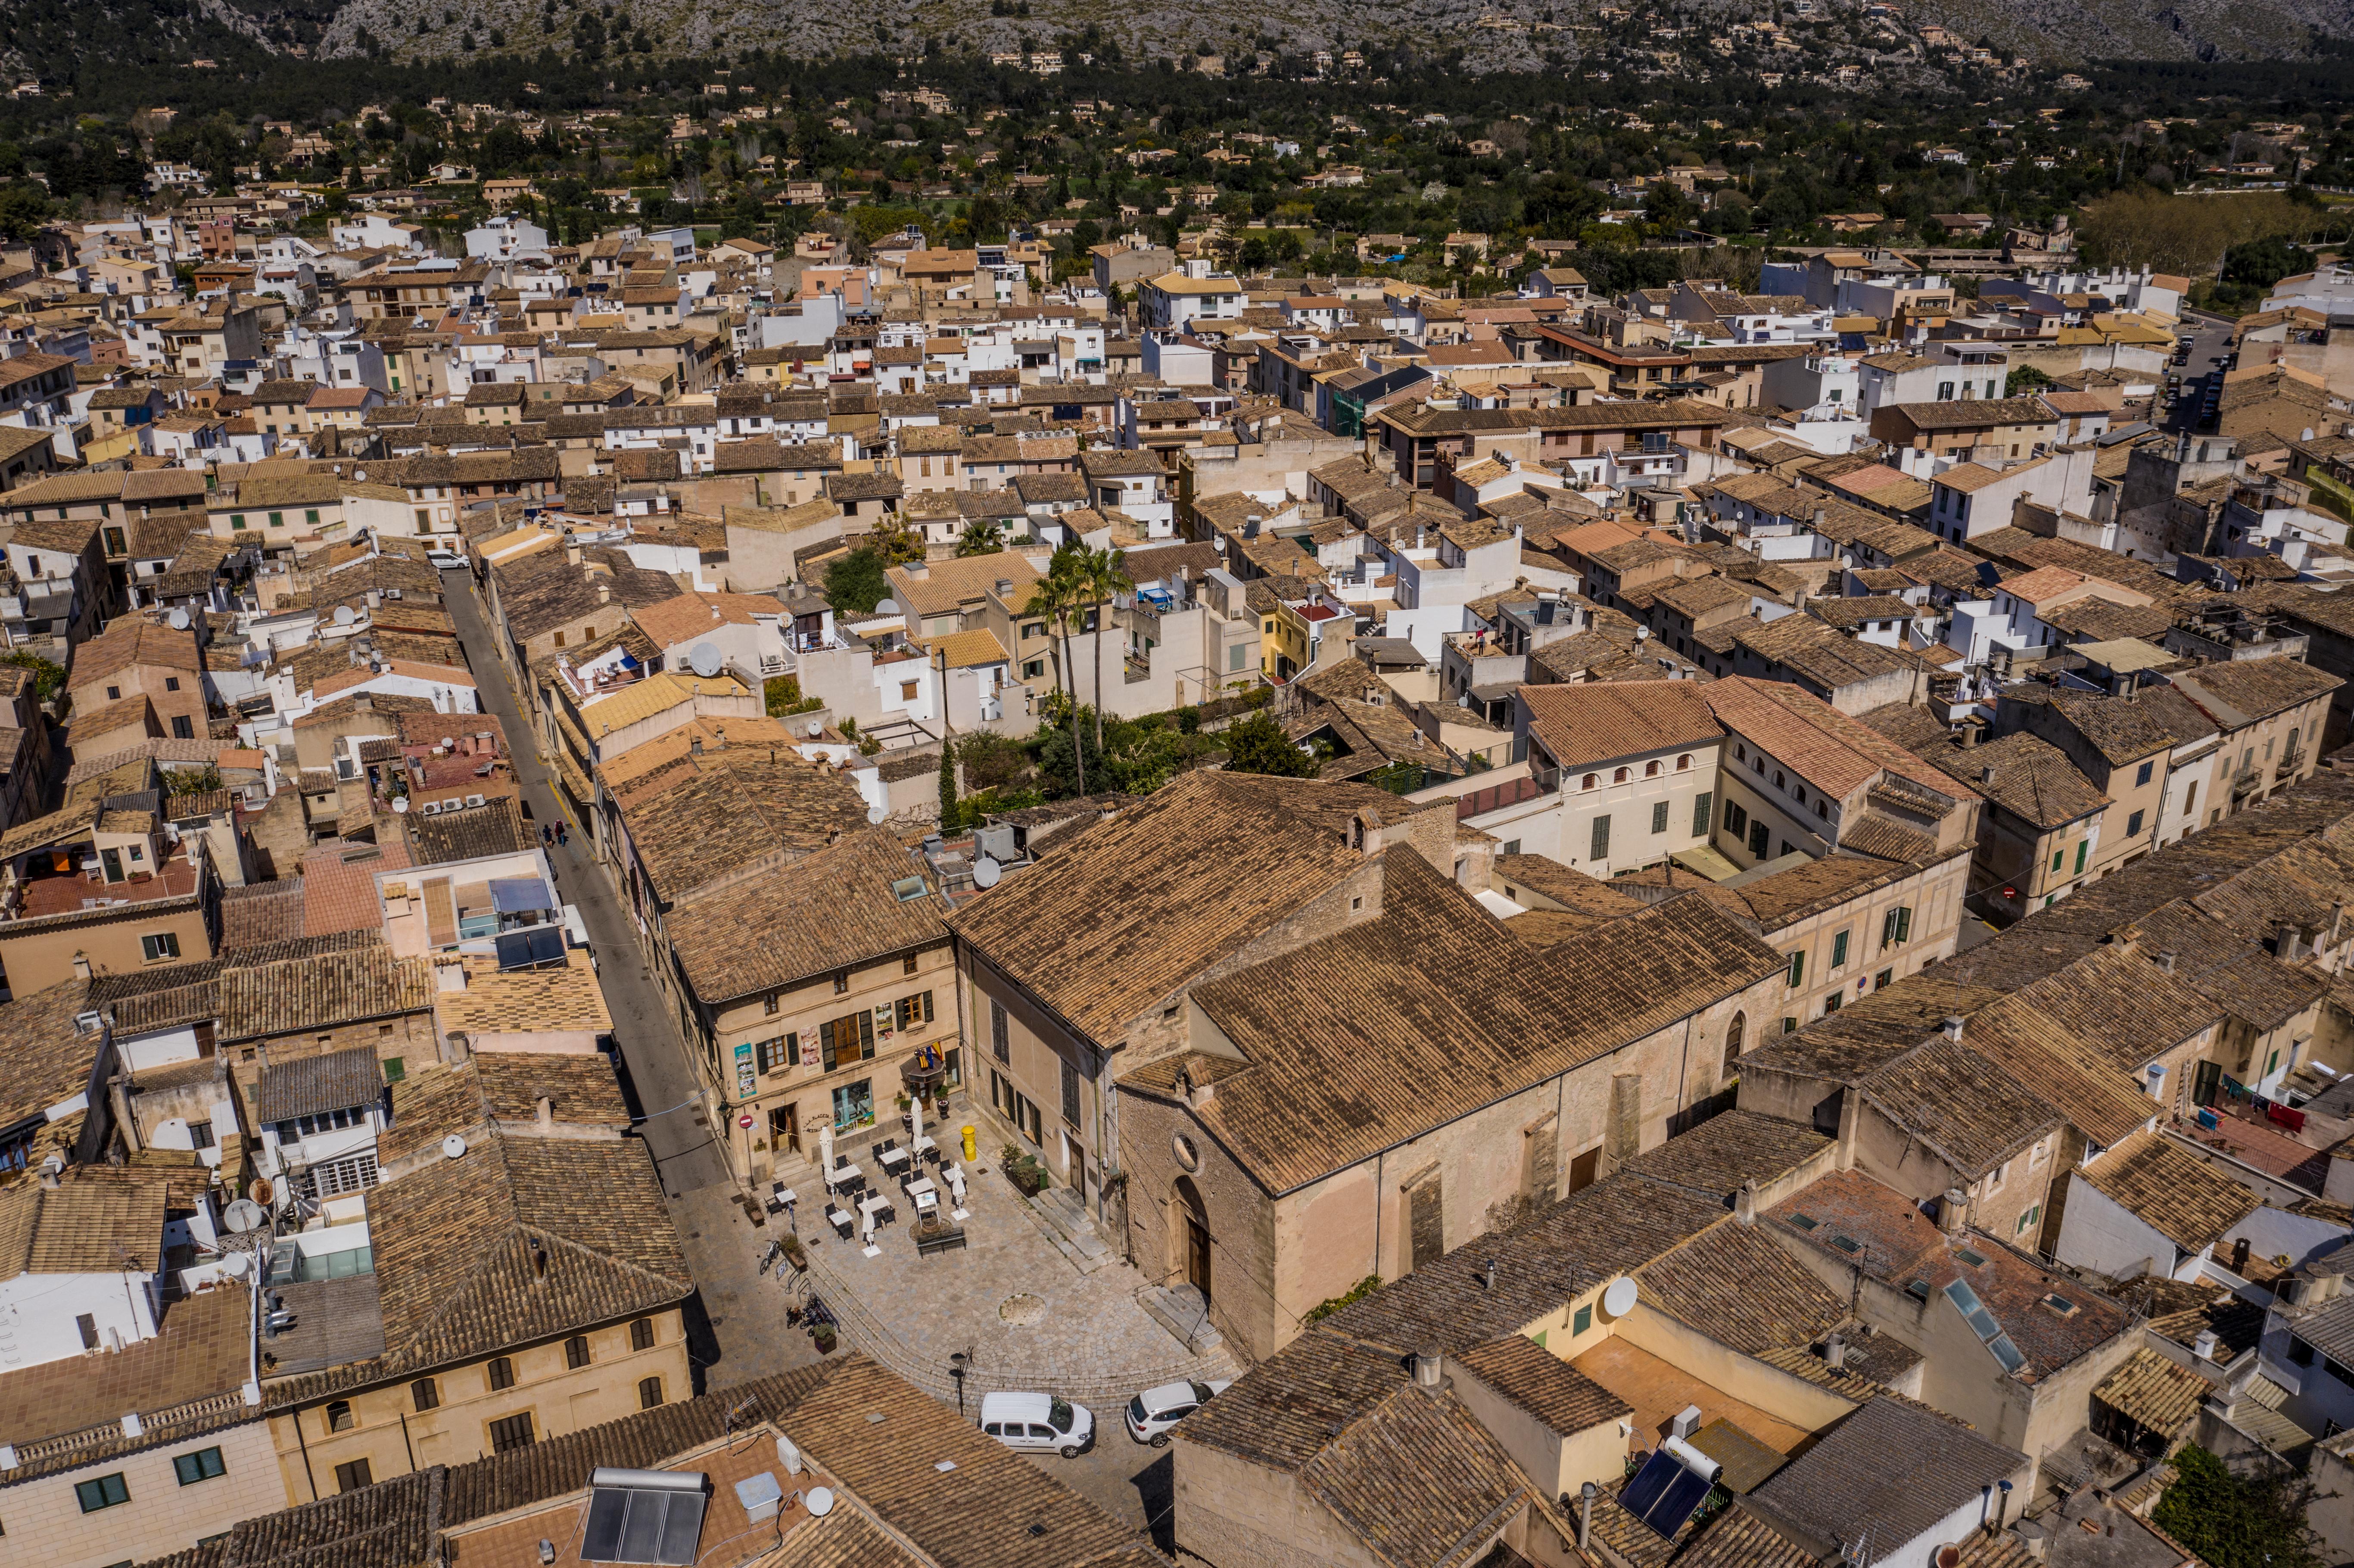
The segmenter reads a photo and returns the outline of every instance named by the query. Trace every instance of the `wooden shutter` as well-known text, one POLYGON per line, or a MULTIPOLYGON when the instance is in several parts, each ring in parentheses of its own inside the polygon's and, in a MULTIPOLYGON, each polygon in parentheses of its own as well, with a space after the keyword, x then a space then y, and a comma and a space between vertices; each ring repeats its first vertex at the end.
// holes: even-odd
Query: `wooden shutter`
POLYGON ((1408 1190, 1410 1266, 1416 1270, 1437 1261, 1444 1252, 1442 1189, 1440 1175, 1434 1173, 1408 1190))
POLYGON ((799 1065, 802 1063, 801 1044, 797 1032, 788 1033, 784 1038, 784 1062, 790 1065, 799 1065))
POLYGON ((858 1026, 858 1059, 871 1059, 875 1054, 875 1043, 873 1010, 864 1010, 855 1016, 858 1026))
POLYGON ((828 1020, 821 1025, 822 1062, 823 1069, 830 1072, 835 1068, 837 1061, 836 1022, 828 1020))

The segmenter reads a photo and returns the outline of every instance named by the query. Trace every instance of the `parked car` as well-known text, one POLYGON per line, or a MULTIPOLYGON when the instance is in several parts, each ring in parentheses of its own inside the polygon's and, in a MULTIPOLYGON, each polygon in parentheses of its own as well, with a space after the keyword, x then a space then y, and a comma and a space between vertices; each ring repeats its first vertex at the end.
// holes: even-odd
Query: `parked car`
POLYGON ((1229 1381, 1204 1382, 1191 1381, 1173 1383, 1149 1389, 1133 1396, 1125 1408, 1124 1422, 1134 1441, 1158 1447, 1168 1445, 1170 1427, 1231 1385, 1229 1381))
POLYGON ((442 549, 429 549, 427 557, 429 565, 440 570, 447 570, 466 566, 466 557, 461 554, 442 549))
POLYGON ((982 1432, 1012 1448, 1025 1450, 1054 1450, 1065 1457, 1076 1457, 1093 1445, 1095 1432, 1092 1412, 1055 1395, 1042 1393, 1005 1392, 984 1395, 980 1422, 982 1432))

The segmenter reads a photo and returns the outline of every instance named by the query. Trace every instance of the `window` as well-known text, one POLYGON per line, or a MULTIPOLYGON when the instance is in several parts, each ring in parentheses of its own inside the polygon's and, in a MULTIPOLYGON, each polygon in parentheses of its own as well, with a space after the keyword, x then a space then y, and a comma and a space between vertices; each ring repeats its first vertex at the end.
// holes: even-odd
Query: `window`
POLYGON ((2150 782, 2153 776, 2154 761, 2144 761, 2138 768, 2136 779, 2137 786, 2146 786, 2150 782))
POLYGON ((530 1446, 534 1440, 531 1413, 525 1412, 510 1417, 489 1423, 489 1434, 493 1453, 504 1453, 530 1446))
POLYGON ((991 1003, 991 1021, 992 1054, 999 1062, 1010 1064, 1010 1037, 1007 1013, 1002 1003, 992 1000, 991 1003))
POLYGON ((1598 774, 1588 773, 1583 776, 1581 787, 1582 790, 1591 790, 1596 788, 1598 784, 1598 774))
POLYGON ((1737 801, 1728 799, 1724 804, 1724 828, 1739 842, 1745 835, 1748 820, 1746 811, 1737 801))
POLYGON ((419 1379, 411 1384, 413 1409, 421 1414, 438 1408, 440 1403, 437 1383, 432 1377, 419 1379))
POLYGON ((1912 911, 1908 906, 1889 909, 1884 915, 1881 947, 1884 949, 1903 943, 1909 939, 1912 911))
POLYGON ((175 676, 167 676, 164 681, 166 692, 176 692, 180 690, 180 679, 175 676))
POLYGON ((662 1379, 658 1376, 650 1376, 640 1381, 638 1389, 642 1410, 654 1408, 663 1404, 663 1393, 662 1379))
POLYGON ((1679 756, 1676 762, 1676 770, 1681 772, 1689 770, 1692 764, 1692 758, 1691 754, 1683 754, 1679 756))
POLYGON ((900 695, 902 702, 912 702, 917 700, 918 683, 911 681, 899 683, 900 695))
POLYGON ((2140 810, 2136 810, 2130 814, 2127 825, 2127 836, 2138 835, 2142 829, 2147 812, 2140 810))
POLYGON ((192 1149, 199 1150, 215 1147, 214 1125, 208 1120, 190 1122, 189 1127, 192 1149))
POLYGON ((194 1452, 175 1457, 173 1463, 178 1482, 183 1487, 222 1476, 225 1472, 222 1450, 217 1446, 194 1452))
POLYGON ((831 1072, 839 1063, 854 1063, 873 1057, 875 1054, 875 1018, 871 1010, 862 1009, 857 1012, 822 1024, 820 1029, 822 1059, 824 1069, 831 1072))
POLYGON ((931 1022, 935 1017, 931 991, 926 991, 898 1000, 895 1005, 895 1028, 903 1032, 919 1023, 931 1022))
POLYGON ((790 1034, 756 1042, 754 1047, 758 1072, 764 1075, 779 1070, 792 1062, 798 1054, 790 1045, 798 1037, 790 1034))
POLYGON ((121 687, 111 685, 107 689, 108 701, 111 702, 121 700, 121 687))
POLYGON ((1653 834, 1660 834, 1666 832, 1668 828, 1670 807, 1667 801, 1659 801, 1654 804, 1652 810, 1650 830, 1653 834))
POLYGON ((1805 971, 1805 950, 1801 948, 1790 954, 1786 982, 1787 986, 1795 988, 1802 983, 1805 971))
POLYGON ((763 1010, 765 1016, 776 1016, 780 1010, 781 1001, 779 994, 772 993, 764 998, 763 1010))
POLYGON ((1060 1063, 1061 1111, 1064 1120, 1075 1127, 1080 1124, 1080 1076, 1076 1067, 1066 1060, 1060 1063))
POLYGON ((86 1514, 125 1503, 129 1500, 127 1487, 122 1472, 78 1483, 75 1489, 81 1511, 86 1514))
POLYGON ((850 988, 851 976, 846 970, 832 977, 833 993, 837 995, 845 994, 850 988))
POLYGON ((1573 1336, 1581 1335, 1590 1330, 1593 1317, 1593 1306, 1589 1303, 1577 1308, 1574 1315, 1572 1327, 1573 1336))
POLYGON ((372 1469, 370 1461, 365 1457, 336 1465, 335 1475, 339 1492, 350 1492, 364 1489, 372 1484, 372 1469))
POLYGON ((94 1316, 88 1314, 77 1316, 76 1322, 82 1345, 85 1350, 97 1350, 100 1341, 94 1316))
MULTIPOLYGON (((1024 681, 1041 679, 1044 674, 1045 665, 1044 660, 1032 660, 1024 662, 1021 668, 1024 681)), ((1238 646, 1235 652, 1239 654, 1243 650, 1238 646)), ((1240 668, 1238 660, 1236 668, 1240 668)))
POLYGON ((1848 958, 1850 940, 1850 931, 1842 929, 1834 936, 1830 966, 1835 970, 1844 967, 1848 958))
POLYGON ((2075 874, 2081 874, 2085 869, 2089 848, 2089 839, 2079 839, 2073 869, 2075 874))
POLYGON ((585 1336, 576 1334, 566 1340, 565 1351, 567 1369, 576 1370, 589 1365, 591 1360, 589 1345, 585 1336))
POLYGON ((1694 798, 1691 832, 1693 836, 1703 838, 1707 836, 1713 803, 1712 791, 1702 791, 1694 798))
POLYGON ((903 960, 903 975, 912 976, 917 973, 918 964, 918 956, 911 953, 906 956, 903 960))
POLYGON ((1606 814, 1593 819, 1590 837, 1590 858, 1597 860, 1606 859, 1609 853, 1610 841, 1610 817, 1606 814))
POLYGON ((1661 765, 1657 759, 1645 764, 1644 777, 1650 778, 1659 776, 1661 771, 1661 765))
POLYGON ((1613 784, 1618 784, 1628 782, 1630 778, 1630 772, 1628 768, 1621 767, 1614 770, 1613 784))
POLYGON ((515 1382, 512 1359, 504 1356, 492 1359, 488 1367, 488 1383, 491 1391, 500 1391, 513 1387, 515 1382))
POLYGON ((1748 844, 1749 852, 1761 858, 1766 855, 1769 845, 1769 826, 1764 820, 1752 821, 1748 844))
POLYGON ((325 1408, 324 1416, 327 1430, 331 1433, 353 1429, 355 1425, 355 1418, 349 1401, 338 1400, 330 1403, 325 1408))
MULTIPOLYGON (((2287 1357, 2292 1364, 2301 1367, 2308 1367, 2313 1364, 2315 1358, 2314 1347, 2298 1337, 2291 1336, 2287 1357)), ((90 1511, 86 1504, 84 1511, 90 1511)))

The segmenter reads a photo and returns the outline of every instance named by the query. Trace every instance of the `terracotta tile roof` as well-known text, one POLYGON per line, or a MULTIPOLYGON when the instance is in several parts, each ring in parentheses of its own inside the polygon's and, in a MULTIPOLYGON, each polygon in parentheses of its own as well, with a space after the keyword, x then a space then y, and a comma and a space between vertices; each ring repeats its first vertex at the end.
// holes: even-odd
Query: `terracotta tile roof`
POLYGON ((1781 683, 1731 676, 1700 687, 1719 721, 1836 798, 1843 798, 1885 771, 1966 801, 1978 796, 1884 736, 1796 687, 1781 683))
POLYGON ((610 1128, 617 1137, 631 1125, 631 1115, 612 1064, 602 1053, 476 1051, 466 1063, 417 1070, 391 1086, 392 1123, 378 1139, 379 1159, 387 1165, 418 1153, 435 1150, 451 1132, 468 1135, 476 1128, 529 1135, 536 1125, 537 1101, 548 1097, 554 1120, 566 1126, 610 1128))
POLYGON ((44 1112, 91 1088, 99 1036, 81 1033, 74 1021, 88 1006, 92 981, 76 978, 36 992, 19 996, 0 1008, 0 1125, 12 1125, 44 1112))
POLYGON ((583 953, 568 952, 567 965, 505 972, 491 971, 472 973, 463 991, 436 990, 431 1001, 437 1021, 444 1033, 467 1034, 470 1038, 487 1033, 587 1031, 600 1034, 610 1033, 614 1024, 596 976, 583 953))
POLYGON ((537 842, 537 836, 523 819, 519 799, 512 796, 493 796, 481 806, 442 810, 430 815, 414 810, 400 816, 401 832, 408 845, 411 865, 427 866, 527 851, 537 842))
POLYGON ((2094 1390, 2092 1397, 2150 1431, 2171 1438, 2182 1432, 2217 1386, 2209 1379, 2146 1347, 2137 1350, 2094 1390))
POLYGON ((619 802, 631 846, 658 899, 673 905, 701 888, 779 855, 806 854, 867 826, 867 806, 849 777, 804 759, 788 748, 731 746, 723 750, 686 756, 644 779, 619 802))
POLYGON ((1121 814, 1078 835, 1031 869, 974 899, 953 921, 961 938, 1071 1022, 1100 1041, 1118 1039, 1130 1019, 1248 944, 1363 865, 1363 854, 1345 844, 1349 815, 1370 806, 1393 820, 1401 812, 1400 798, 1365 786, 1291 781, 1215 770, 1190 771, 1121 814), (1073 966, 1066 955, 1083 945, 1091 961, 1073 966), (1197 853, 1205 842, 1223 845, 1216 856, 1197 853))
POLYGON ((345 1108, 375 1105, 381 1100, 385 1086, 375 1051, 366 1046, 287 1061, 270 1062, 263 1066, 254 1104, 257 1121, 266 1124, 345 1108))
POLYGON ((2051 831, 2103 810, 2111 801, 2056 746, 2022 730, 1967 749, 1949 744, 1926 758, 1948 779, 1947 788, 1965 787, 2039 831, 2051 831))
POLYGON ((116 1273, 127 1267, 149 1273, 160 1266, 168 1179, 157 1172, 78 1165, 69 1168, 59 1187, 49 1190, 37 1181, 21 1180, 0 1191, 0 1282, 26 1274, 116 1273))
POLYGON ((401 958, 379 943, 345 950, 324 952, 223 970, 220 982, 222 1038, 230 1041, 259 1039, 303 1031, 327 1029, 347 1022, 428 1011, 435 999, 430 960, 423 957, 401 958))
POLYGON ((1409 1383, 1333 1440, 1298 1472, 1301 1490, 1330 1512, 1341 1533, 1396 1568, 1454 1568, 1485 1547, 1499 1523, 1529 1506, 1550 1514, 1547 1501, 1491 1435, 1449 1391, 1434 1395, 1409 1383))
POLYGON ((868 829, 763 875, 720 889, 675 910, 665 922, 671 946, 699 1001, 714 1007, 762 991, 790 987, 819 975, 947 941, 946 906, 901 844, 882 831, 868 829), (917 881, 912 896, 901 896, 910 878, 917 881))
POLYGON ((1798 1458, 1747 1495, 1741 1506, 1773 1526, 1777 1533, 1828 1556, 1868 1530, 1872 1540, 1893 1543, 1917 1539, 1979 1498, 1982 1487, 2020 1477, 2030 1465, 2025 1456, 1905 1402, 1883 1397, 1870 1401, 1798 1458))
POLYGON ((784 606, 773 597, 759 595, 691 593, 633 609, 631 618, 659 649, 666 650, 707 636, 713 630, 727 626, 751 626, 762 616, 776 619, 785 615, 784 606))
POLYGON ((668 1307, 694 1287, 651 1159, 641 1139, 560 1140, 493 1135, 472 1145, 462 1159, 432 1160, 370 1194, 370 1226, 387 1349, 376 1359, 270 1384, 265 1401, 275 1408, 472 1360, 509 1347, 668 1307))
POLYGON ((1517 1407, 1530 1414, 1556 1435, 1569 1436, 1631 1414, 1633 1409, 1620 1397, 1524 1336, 1515 1334, 1470 1350, 1457 1358, 1462 1365, 1517 1407))
POLYGON ((249 1291, 218 1287, 188 1297, 165 1308, 157 1336, 101 1357, 72 1357, 10 1371, 0 1377, 0 1425, 16 1449, 16 1464, 6 1473, 9 1486, 144 1448, 173 1444, 257 1416, 239 1393, 249 1372, 249 1347, 252 1331, 249 1291), (145 1430, 139 1438, 125 1437, 121 1421, 129 1411, 141 1414, 145 1430))
POLYGON ((377 871, 407 868, 411 863, 406 842, 396 840, 381 844, 328 842, 302 857, 304 935, 315 936, 343 931, 380 929, 383 918, 381 903, 375 889, 374 875, 377 871))
POLYGON ((1721 741, 1723 733, 1699 683, 1672 682, 1635 686, 1618 683, 1540 684, 1522 687, 1519 695, 1530 713, 1530 731, 1563 769, 1571 770, 1647 753, 1721 741))
POLYGON ((2152 1130, 2138 1133, 2104 1153, 2078 1172, 2084 1180, 2190 1254, 2195 1254, 2217 1241, 2233 1225, 2264 1204, 2257 1194, 2166 1134, 2152 1130))
POLYGON ((1752 1356, 1771 1348, 1808 1349, 1849 1319, 1847 1299, 1828 1288, 1773 1239, 1753 1226, 1735 1224, 1712 1228, 1638 1269, 1644 1303, 1688 1325, 1715 1341, 1752 1356))
POLYGON ((929 563, 923 577, 914 577, 905 567, 892 567, 887 573, 893 599, 912 614, 921 617, 949 614, 993 592, 997 580, 1011 579, 1010 603, 1018 611, 1040 574, 1029 557, 1013 550, 929 563))

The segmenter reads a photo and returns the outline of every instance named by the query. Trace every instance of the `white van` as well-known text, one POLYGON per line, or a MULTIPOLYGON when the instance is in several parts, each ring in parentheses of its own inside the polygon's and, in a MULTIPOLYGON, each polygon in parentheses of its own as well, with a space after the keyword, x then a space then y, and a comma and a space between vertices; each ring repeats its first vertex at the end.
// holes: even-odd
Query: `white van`
POLYGON ((1064 1457, 1076 1457, 1093 1445, 1095 1422, 1087 1408, 1044 1393, 1006 1392, 988 1393, 982 1400, 980 1425, 983 1433, 1013 1449, 1058 1451, 1064 1457))

